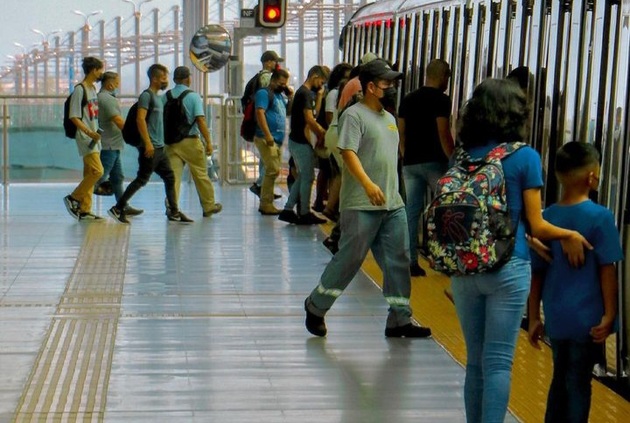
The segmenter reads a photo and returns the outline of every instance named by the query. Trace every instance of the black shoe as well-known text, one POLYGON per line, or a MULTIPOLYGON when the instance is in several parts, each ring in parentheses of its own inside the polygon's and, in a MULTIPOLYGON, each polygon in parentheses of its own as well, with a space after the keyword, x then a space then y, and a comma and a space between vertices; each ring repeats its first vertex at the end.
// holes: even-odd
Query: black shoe
POLYGON ((64 204, 69 214, 74 218, 78 220, 79 220, 79 211, 80 203, 72 197, 70 196, 72 195, 68 195, 63 198, 64 204))
POLYGON ((313 213, 309 213, 305 215, 300 215, 297 224, 302 225, 309 225, 322 224, 327 222, 326 220, 318 217, 314 214, 313 213))
POLYGON ((426 271, 416 263, 414 263, 410 265, 410 273, 412 277, 416 277, 420 276, 422 277, 426 276, 426 271))
POLYGON ((323 337, 327 335, 327 330, 324 317, 317 316, 309 311, 307 306, 308 298, 304 301, 304 308, 306 313, 306 317, 305 324, 307 330, 312 334, 316 336, 323 337))
POLYGON ((280 220, 288 223, 297 224, 299 220, 298 216, 291 210, 285 210, 287 209, 283 210, 282 210, 278 217, 279 221, 280 220))
POLYGON ((176 211, 178 212, 166 214, 169 221, 171 221, 181 223, 193 223, 194 221, 186 216, 185 214, 180 211, 176 211))
POLYGON ((431 336, 431 332, 430 328, 426 327, 419 326, 409 323, 406 325, 390 328, 385 329, 385 337, 403 338, 425 338, 431 336))
POLYGON ((330 237, 328 237, 323 241, 323 245, 334 255, 338 252, 338 242, 337 242, 330 237))
POLYGON ((261 187, 254 183, 249 187, 249 191, 251 192, 260 198, 261 191, 261 187))
POLYGON ((125 214, 125 212, 121 210, 114 206, 108 210, 108 214, 114 219, 118 222, 124 224, 129 224, 130 222, 126 219, 125 214))
POLYGON ((125 209, 125 215, 130 216, 136 216, 141 214, 145 211, 142 209, 137 209, 130 206, 127 206, 125 209))

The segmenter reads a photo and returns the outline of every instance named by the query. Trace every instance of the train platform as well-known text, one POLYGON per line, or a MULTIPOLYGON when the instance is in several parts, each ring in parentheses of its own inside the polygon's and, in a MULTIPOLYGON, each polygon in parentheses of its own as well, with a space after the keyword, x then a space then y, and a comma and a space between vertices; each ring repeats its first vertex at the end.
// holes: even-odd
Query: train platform
MULTIPOLYGON (((192 185, 183 185, 179 207, 196 221, 189 225, 167 222, 163 208, 163 185, 152 182, 134 196, 132 206, 146 210, 127 227, 107 217, 104 222, 84 223, 70 219, 61 200, 74 186, 70 184, 13 184, 0 201, 0 422, 341 422, 345 423, 428 422, 465 422, 463 393, 465 350, 453 306, 444 293, 448 280, 431 271, 426 278, 413 278, 412 304, 416 320, 433 328, 433 339, 388 339, 383 336, 387 307, 379 289, 381 275, 371 257, 329 314, 327 338, 312 337, 304 327, 303 300, 313 288, 331 255, 321 242, 331 225, 307 227, 290 225, 257 213, 258 199, 244 186, 217 186, 217 199, 224 205, 223 213, 204 219, 192 185)), ((541 422, 551 369, 549 350, 534 351, 521 336, 515 365, 513 393, 506 422, 541 422)), ((591 422, 630 422, 630 404, 595 381, 591 422)), ((114 197, 96 197, 93 211, 105 217, 114 197)))

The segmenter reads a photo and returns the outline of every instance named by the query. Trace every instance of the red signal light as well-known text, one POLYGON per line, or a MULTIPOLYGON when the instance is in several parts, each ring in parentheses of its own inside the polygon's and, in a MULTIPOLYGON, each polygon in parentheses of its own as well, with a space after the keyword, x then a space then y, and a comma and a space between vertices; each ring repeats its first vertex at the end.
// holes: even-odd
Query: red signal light
POLYGON ((258 0, 258 24, 263 27, 270 28, 278 28, 284 26, 286 19, 286 0, 258 0))

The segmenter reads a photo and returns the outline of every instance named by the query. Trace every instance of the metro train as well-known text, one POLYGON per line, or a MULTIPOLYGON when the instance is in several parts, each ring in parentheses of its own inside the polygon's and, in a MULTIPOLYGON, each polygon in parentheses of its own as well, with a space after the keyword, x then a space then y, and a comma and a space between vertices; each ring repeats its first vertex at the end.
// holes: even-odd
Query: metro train
POLYGON ((547 205, 558 199, 558 189, 553 170, 556 149, 565 143, 574 140, 593 143, 602 154, 602 182, 595 200, 609 208, 615 214, 627 259, 618 267, 620 302, 620 329, 616 337, 609 337, 606 372, 624 385, 628 384, 627 376, 630 345, 630 289, 624 284, 630 274, 630 256, 629 164, 630 133, 628 129, 628 117, 630 66, 630 0, 512 0, 502 1, 480 0, 383 0, 365 5, 354 14, 345 26, 339 39, 344 61, 356 64, 364 53, 372 52, 386 59, 404 73, 398 94, 402 96, 423 84, 425 66, 434 58, 444 59, 451 65, 452 75, 447 93, 453 101, 453 131, 458 111, 464 102, 470 98, 476 85, 487 77, 504 78, 513 69, 524 66, 529 70, 528 96, 531 104, 531 128, 528 141, 541 153, 545 177, 544 199, 547 205))

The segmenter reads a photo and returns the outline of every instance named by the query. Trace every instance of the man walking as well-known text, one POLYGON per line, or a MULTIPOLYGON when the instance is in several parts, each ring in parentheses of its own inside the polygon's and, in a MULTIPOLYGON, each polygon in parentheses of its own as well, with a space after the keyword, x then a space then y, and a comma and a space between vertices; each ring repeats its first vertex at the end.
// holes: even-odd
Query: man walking
POLYGON ((150 82, 149 88, 140 95, 138 102, 138 110, 136 122, 141 137, 141 141, 138 147, 139 155, 138 159, 139 165, 137 176, 128 186, 116 205, 107 212, 120 223, 128 224, 125 211, 128 202, 137 191, 147 184, 153 172, 157 173, 164 182, 167 200, 167 207, 166 214, 169 221, 187 223, 194 222, 179 211, 175 194, 175 178, 169 162, 164 151, 164 130, 163 107, 164 103, 163 96, 159 96, 158 92, 167 88, 168 84, 168 70, 163 64, 152 64, 147 71, 150 82))
MULTIPOLYGON (((95 186, 97 190, 103 182, 108 180, 111 182, 112 188, 116 201, 118 201, 124 192, 123 185, 124 178, 121 155, 124 145, 122 134, 122 130, 124 123, 119 102, 116 97, 120 83, 120 77, 116 72, 108 71, 103 73, 101 81, 101 89, 97 95, 98 99, 99 113, 98 117, 99 125, 103 132, 102 133, 100 158, 104 169, 103 174, 95 186)), ((143 213, 143 210, 127 206, 125 212, 127 216, 134 216, 143 213)))
POLYGON ((339 244, 339 250, 333 257, 320 278, 320 282, 305 301, 306 327, 309 332, 317 336, 325 336, 327 332, 324 316, 357 273, 370 249, 383 272, 383 294, 390 307, 384 336, 418 338, 431 336, 431 329, 411 323, 412 312, 409 303, 411 287, 408 263, 408 231, 403 201, 398 189, 397 163, 398 155, 398 135, 395 118, 383 108, 382 102, 396 90, 394 82, 403 75, 392 70, 384 60, 376 59, 362 67, 359 75, 364 99, 346 110, 340 118, 340 131, 338 145, 344 162, 340 203, 340 221, 343 228, 339 244))
POLYGON ((103 174, 103 167, 100 160, 101 140, 98 123, 98 103, 95 82, 101 79, 103 71, 103 62, 95 57, 84 57, 82 64, 85 77, 81 84, 77 85, 70 98, 69 118, 77 128, 75 139, 79 153, 83 158, 83 179, 70 195, 64 196, 64 203, 70 215, 81 221, 88 221, 101 220, 102 218, 92 213, 92 196, 95 184, 103 174))
POLYGON ((255 96, 256 118, 257 124, 254 142, 259 152, 263 165, 264 172, 261 190, 259 212, 264 215, 279 215, 281 211, 273 205, 274 195, 274 184, 280 170, 281 154, 281 148, 285 135, 286 116, 293 100, 293 94, 288 87, 289 73, 283 69, 275 69, 272 74, 268 88, 259 89, 255 96), (282 94, 287 93, 287 98, 282 94))
POLYGON ((427 65, 425 85, 417 90, 410 93, 402 100, 399 110, 398 122, 403 162, 403 175, 406 192, 406 209, 409 228, 410 270, 412 276, 425 276, 426 272, 418 265, 418 234, 420 217, 424 209, 427 187, 432 193, 439 178, 446 172, 448 161, 454 150, 454 141, 450 130, 451 100, 445 93, 451 73, 448 63, 439 59, 434 59, 427 65))
MULTIPOLYGON (((193 122, 186 137, 178 141, 166 139, 166 153, 175 177, 175 201, 178 202, 182 174, 184 165, 188 164, 190 171, 201 204, 204 218, 222 211, 222 205, 215 202, 215 192, 207 170, 207 161, 206 157, 212 155, 213 150, 211 138, 206 121, 202 99, 198 93, 191 91, 184 96, 182 101, 186 114, 187 122, 193 122), (203 136, 205 143, 201 141, 200 136, 203 136)), ((191 76, 190 69, 185 66, 175 68, 173 81, 177 85, 167 93, 167 97, 178 98, 189 89, 191 82, 191 76)))

